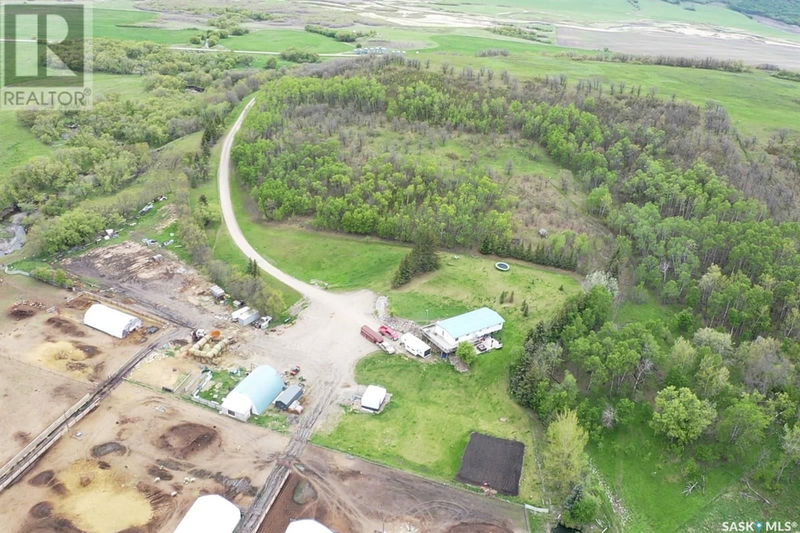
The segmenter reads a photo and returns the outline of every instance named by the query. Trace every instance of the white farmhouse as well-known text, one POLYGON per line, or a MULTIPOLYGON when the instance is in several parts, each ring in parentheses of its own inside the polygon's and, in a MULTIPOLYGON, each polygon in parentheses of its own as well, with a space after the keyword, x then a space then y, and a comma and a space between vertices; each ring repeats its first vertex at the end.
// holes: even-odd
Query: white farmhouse
POLYGON ((452 354, 459 344, 464 341, 473 343, 498 331, 502 330, 504 323, 503 317, 490 308, 483 307, 464 314, 440 321, 425 327, 423 331, 433 344, 437 346, 444 354, 452 354))

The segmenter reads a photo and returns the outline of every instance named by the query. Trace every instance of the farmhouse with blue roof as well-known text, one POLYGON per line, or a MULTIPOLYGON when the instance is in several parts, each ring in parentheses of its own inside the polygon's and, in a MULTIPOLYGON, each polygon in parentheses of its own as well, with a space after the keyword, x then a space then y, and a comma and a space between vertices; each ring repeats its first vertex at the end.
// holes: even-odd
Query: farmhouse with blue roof
POLYGON ((424 328, 423 331, 433 344, 445 354, 453 353, 459 344, 466 341, 475 344, 479 351, 485 351, 503 346, 499 342, 492 338, 491 334, 501 330, 505 320, 495 311, 487 307, 483 307, 473 311, 437 322, 424 328))

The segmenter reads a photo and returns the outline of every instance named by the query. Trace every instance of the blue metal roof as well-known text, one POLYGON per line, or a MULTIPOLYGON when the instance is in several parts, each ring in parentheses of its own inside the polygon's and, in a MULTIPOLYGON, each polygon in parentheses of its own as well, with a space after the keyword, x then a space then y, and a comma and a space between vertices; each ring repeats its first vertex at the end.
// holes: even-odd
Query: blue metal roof
POLYGON ((492 309, 483 307, 461 315, 460 315, 438 322, 438 325, 448 333, 455 339, 480 330, 503 324, 505 319, 492 309))
POLYGON ((236 386, 233 390, 250 398, 256 410, 257 414, 262 414, 271 404, 283 389, 284 383, 280 374, 273 368, 267 365, 263 365, 256 368, 236 386))

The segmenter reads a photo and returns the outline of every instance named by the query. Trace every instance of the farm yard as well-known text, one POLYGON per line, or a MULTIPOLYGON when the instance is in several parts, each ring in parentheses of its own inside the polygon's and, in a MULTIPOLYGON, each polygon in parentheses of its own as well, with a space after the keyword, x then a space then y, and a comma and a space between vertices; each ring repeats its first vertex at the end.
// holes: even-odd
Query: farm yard
POLYGON ((6 462, 86 395, 109 390, 107 379, 136 354, 148 354, 9 489, 0 491, 0 521, 9 531, 79 533, 172 531, 199 495, 220 494, 243 512, 243 525, 266 513, 258 533, 283 533, 295 518, 315 519, 339 533, 524 533, 568 526, 591 533, 717 530, 725 520, 791 514, 800 500, 797 462, 790 459, 792 428, 797 425, 796 240, 798 75, 800 38, 797 28, 740 8, 751 0, 691 3, 656 0, 526 0, 420 3, 343 1, 237 2, 235 7, 212 0, 94 0, 93 36, 111 40, 112 57, 146 56, 134 75, 94 74, 100 114, 0 113, 0 204, 27 229, 28 245, 8 257, 10 270, 69 275, 68 292, 20 275, 0 275, 0 376, 0 395, 6 404, 0 448, 6 462), (687 442, 659 426, 669 387, 688 390, 708 423, 687 442), (501 316, 500 328, 442 348, 434 334, 442 320, 484 308, 501 316), (119 340, 83 324, 83 313, 97 300, 145 321, 132 335, 119 340), (13 167, 55 153, 73 158, 54 189, 22 191, 25 177, 13 167), (552 460, 563 413, 576 413, 573 438, 581 450, 574 480, 552 460), (781 242, 755 259, 710 237, 738 224, 753 250, 781 242), (696 218, 665 200, 667 186, 705 196, 696 218), (96 149, 126 156, 117 161, 82 149, 83 133, 114 140, 96 149), (734 285, 743 297, 716 316, 708 309, 734 285), (286 385, 304 387, 294 410, 269 398, 298 398, 286 385), (750 416, 747 433, 729 429, 736 417, 750 416), (237 116, 256 101, 236 140, 237 116), (115 109, 136 127, 115 128, 115 109), (672 67, 665 54, 698 60, 672 67), (521 504, 550 508, 550 513, 525 512, 521 504), (750 364, 759 354, 775 373, 750 364), (233 60, 236 49, 253 62, 233 60), (381 393, 373 406, 366 391, 381 393))
POLYGON ((0 496, 0 519, 10 531, 42 531, 69 524, 73 531, 118 531, 135 528, 151 531, 173 530, 197 496, 209 492, 221 494, 237 505, 246 507, 260 484, 264 481, 276 454, 286 443, 285 437, 223 417, 211 419, 206 409, 129 384, 122 384, 99 408, 70 430, 28 474, 0 496))

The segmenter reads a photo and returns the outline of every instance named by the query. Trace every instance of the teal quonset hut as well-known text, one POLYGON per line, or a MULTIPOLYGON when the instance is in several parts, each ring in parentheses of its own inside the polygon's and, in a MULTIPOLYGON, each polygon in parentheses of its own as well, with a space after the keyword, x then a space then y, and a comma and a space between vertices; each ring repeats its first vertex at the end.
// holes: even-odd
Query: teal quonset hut
POLYGON ((268 408, 284 388, 284 382, 282 376, 272 367, 265 364, 256 368, 246 377, 226 396, 220 408, 220 412, 229 416, 245 421, 253 414, 260 415, 268 408))

